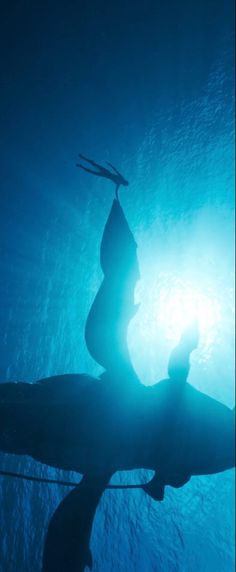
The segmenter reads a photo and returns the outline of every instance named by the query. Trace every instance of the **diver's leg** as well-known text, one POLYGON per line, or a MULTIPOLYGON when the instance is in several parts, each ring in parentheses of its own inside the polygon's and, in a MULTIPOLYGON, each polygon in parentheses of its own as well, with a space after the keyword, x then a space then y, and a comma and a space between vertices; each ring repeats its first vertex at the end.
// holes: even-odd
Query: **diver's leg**
POLYGON ((87 172, 98 176, 102 176, 103 175, 99 172, 96 172, 91 169, 88 168, 79 163, 77 164, 76 165, 76 166, 81 168, 83 170, 87 172))

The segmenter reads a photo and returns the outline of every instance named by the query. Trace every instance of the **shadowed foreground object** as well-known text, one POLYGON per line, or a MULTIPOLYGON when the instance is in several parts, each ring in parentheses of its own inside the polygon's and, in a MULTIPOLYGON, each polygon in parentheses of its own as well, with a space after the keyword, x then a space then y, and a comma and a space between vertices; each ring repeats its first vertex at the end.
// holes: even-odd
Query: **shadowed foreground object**
POLYGON ((198 345, 198 329, 196 323, 190 325, 171 354, 168 369, 169 377, 150 387, 145 387, 139 382, 130 360, 127 343, 127 330, 129 322, 135 313, 134 290, 139 274, 135 242, 117 198, 113 203, 105 228, 101 245, 101 262, 104 278, 88 315, 85 334, 88 349, 95 360, 105 368, 100 380, 83 374, 57 376, 41 380, 37 384, 21 383, 6 383, 0 385, 0 450, 7 453, 28 455, 50 466, 76 471, 84 475, 80 484, 64 498, 52 517, 48 530, 45 543, 42 572, 82 572, 86 566, 93 567, 89 544, 93 521, 98 503, 114 471, 142 468, 154 470, 155 474, 151 482, 143 486, 143 490, 155 500, 164 500, 165 486, 169 485, 177 488, 184 485, 194 475, 212 474, 235 467, 234 444, 234 428, 235 412, 187 384, 191 353, 198 345))
POLYGON ((135 374, 130 361, 127 342, 127 334, 128 324, 135 314, 137 308, 134 303, 134 291, 136 283, 139 278, 139 272, 136 251, 137 247, 122 210, 119 202, 115 199, 104 230, 101 246, 100 257, 100 263, 104 274, 104 278, 90 310, 86 323, 85 334, 86 344, 90 353, 94 359, 108 371, 112 372, 112 376, 117 375, 120 370, 127 370, 130 376, 135 374))
POLYGON ((71 572, 82 572, 87 565, 92 570, 92 557, 89 545, 91 530, 96 509, 109 478, 104 476, 100 480, 97 478, 85 476, 79 485, 64 498, 55 512, 50 522, 45 543, 42 572, 57 572, 60 570, 67 570, 71 572))

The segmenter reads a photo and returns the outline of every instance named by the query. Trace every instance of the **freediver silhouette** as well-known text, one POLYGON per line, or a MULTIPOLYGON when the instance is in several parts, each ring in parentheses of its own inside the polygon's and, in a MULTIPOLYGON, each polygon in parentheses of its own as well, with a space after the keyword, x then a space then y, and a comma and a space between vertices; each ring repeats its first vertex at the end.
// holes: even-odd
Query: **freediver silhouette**
POLYGON ((81 154, 78 156, 89 164, 97 169, 97 172, 87 167, 80 163, 76 165, 85 171, 94 175, 101 177, 106 178, 114 182, 116 186, 115 193, 116 198, 118 199, 118 191, 120 186, 128 186, 129 184, 128 182, 113 165, 109 162, 106 164, 114 171, 112 172, 100 165, 94 161, 81 154))
POLYGON ((194 475, 209 474, 226 470, 235 466, 234 445, 234 413, 227 407, 190 386, 187 382, 190 365, 190 354, 198 345, 199 334, 197 324, 193 323, 186 329, 169 359, 167 378, 148 388, 141 384, 131 363, 127 342, 127 328, 137 309, 134 303, 134 289, 139 276, 137 246, 118 199, 119 186, 129 184, 114 167, 112 172, 84 156, 80 155, 95 171, 78 163, 78 166, 89 173, 109 179, 115 184, 115 197, 105 227, 101 243, 100 261, 104 277, 89 313, 85 328, 85 340, 90 354, 105 370, 98 379, 84 374, 64 375, 47 378, 34 384, 24 383, 4 383, 0 385, 0 450, 8 453, 28 455, 47 465, 75 471, 84 475, 80 484, 63 499, 50 521, 44 547, 42 572, 83 572, 86 566, 92 568, 92 557, 89 544, 93 521, 98 503, 113 474, 117 471, 143 468, 154 470, 154 478, 141 488, 156 501, 164 500, 166 486, 181 487, 194 475))

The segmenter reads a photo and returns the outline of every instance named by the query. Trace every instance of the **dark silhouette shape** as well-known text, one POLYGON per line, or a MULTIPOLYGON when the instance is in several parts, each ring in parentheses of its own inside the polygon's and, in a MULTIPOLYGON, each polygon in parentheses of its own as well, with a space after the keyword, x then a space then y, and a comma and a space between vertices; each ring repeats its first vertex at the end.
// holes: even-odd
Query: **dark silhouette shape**
POLYGON ((84 476, 79 486, 74 489, 65 497, 56 510, 50 522, 47 534, 44 550, 42 572, 59 572, 61 569, 69 572, 83 572, 87 565, 92 570, 92 556, 89 545, 91 530, 96 509, 106 485, 109 481, 110 475, 99 478, 84 476))
POLYGON ((114 200, 104 231, 101 244, 100 263, 104 274, 104 278, 90 310, 85 327, 85 338, 88 349, 93 358, 105 368, 107 372, 116 377, 122 383, 121 376, 127 372, 130 381, 137 378, 131 364, 127 343, 127 330, 130 321, 137 311, 137 307, 134 303, 134 291, 136 283, 139 278, 139 271, 136 251, 137 247, 119 202, 114 200))
POLYGON ((114 182, 116 186, 115 195, 118 200, 118 191, 120 186, 128 186, 129 184, 128 182, 112 164, 106 161, 107 164, 114 172, 109 171, 109 170, 83 155, 79 153, 79 157, 89 164, 99 170, 95 171, 79 163, 76 165, 85 171, 94 175, 101 177, 106 178, 114 182))
POLYGON ((199 334, 198 325, 197 321, 194 321, 185 329, 177 346, 173 350, 169 359, 168 368, 168 373, 170 378, 183 383, 187 380, 190 368, 190 363, 189 358, 192 351, 197 348, 199 340, 199 334))
MULTIPOLYGON (((106 369, 99 379, 83 374, 56 376, 41 380, 37 384, 21 383, 0 383, 0 450, 9 453, 27 455, 50 466, 76 471, 84 475, 80 484, 66 496, 53 515, 49 525, 45 543, 42 572, 82 572, 86 566, 93 567, 89 544, 93 520, 98 503, 114 471, 145 468, 155 470, 154 478, 142 488, 145 492, 158 502, 164 500, 165 486, 181 487, 194 475, 212 474, 235 467, 234 438, 235 412, 189 385, 187 381, 190 365, 190 354, 198 345, 198 328, 195 322, 184 331, 179 343, 170 356, 168 367, 168 377, 151 387, 145 387, 139 381, 130 360, 127 344, 127 333, 128 323, 137 310, 133 302, 135 285, 139 277, 135 242, 119 202, 115 198, 105 228, 101 245, 101 262, 104 278, 89 313, 85 330, 86 343, 91 356, 106 369)), ((121 184, 110 172, 91 161, 86 160, 101 171, 95 173, 82 166, 88 172, 109 178, 117 185, 121 184)))

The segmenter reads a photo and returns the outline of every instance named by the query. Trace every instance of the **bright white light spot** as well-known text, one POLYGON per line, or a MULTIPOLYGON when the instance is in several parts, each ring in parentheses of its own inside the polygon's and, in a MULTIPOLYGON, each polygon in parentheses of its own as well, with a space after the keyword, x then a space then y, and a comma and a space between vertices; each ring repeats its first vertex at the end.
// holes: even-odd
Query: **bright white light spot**
POLYGON ((170 354, 173 349, 178 343, 185 328, 196 320, 199 328, 199 344, 197 350, 191 357, 192 363, 205 364, 211 361, 214 349, 222 338, 222 329, 225 323, 225 307, 221 305, 223 301, 216 287, 206 286, 202 279, 202 288, 189 280, 181 279, 177 276, 172 274, 164 274, 155 276, 153 272, 153 277, 148 277, 148 280, 140 280, 136 290, 135 302, 140 304, 139 310, 135 318, 131 321, 128 340, 130 353, 137 372, 144 384, 154 383, 157 379, 164 378, 167 374, 167 366, 170 354))
POLYGON ((164 328, 166 337, 168 339, 177 341, 183 331, 192 321, 197 320, 201 335, 205 335, 216 326, 219 319, 220 310, 218 302, 213 298, 206 295, 200 291, 189 287, 176 287, 178 288, 162 289, 160 293, 158 308, 156 310, 156 315, 157 323, 164 328))
POLYGON ((213 292, 204 293, 199 289, 190 284, 184 284, 183 282, 172 279, 172 284, 167 287, 168 281, 165 280, 155 288, 146 289, 144 283, 140 282, 136 292, 136 299, 140 304, 139 323, 139 327, 142 337, 151 343, 159 333, 167 340, 172 341, 177 343, 184 329, 193 321, 197 320, 201 339, 208 345, 212 342, 216 332, 221 315, 221 310, 219 302, 213 292))

